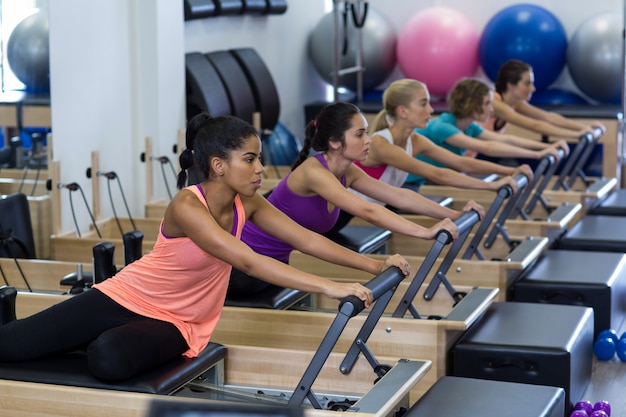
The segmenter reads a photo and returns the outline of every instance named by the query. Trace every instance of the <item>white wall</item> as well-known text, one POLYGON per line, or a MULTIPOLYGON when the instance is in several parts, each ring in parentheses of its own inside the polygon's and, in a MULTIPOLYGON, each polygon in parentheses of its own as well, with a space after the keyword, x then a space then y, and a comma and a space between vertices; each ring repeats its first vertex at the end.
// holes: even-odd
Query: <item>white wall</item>
MULTIPOLYGON (((197 51, 201 52, 238 47, 254 47, 264 59, 275 79, 281 99, 281 121, 299 137, 304 133, 304 117, 303 104, 325 98, 327 83, 320 78, 309 61, 306 52, 308 36, 325 12, 325 0, 289 0, 287 14, 265 17, 219 17, 190 21, 185 24, 185 52, 197 51)), ((432 6, 446 6, 456 9, 473 22, 480 34, 493 15, 505 7, 521 3, 529 3, 541 6, 552 12, 562 23, 569 39, 580 24, 599 13, 612 12, 623 13, 623 0, 598 0, 574 7, 570 0, 523 1, 517 0, 482 0, 478 2, 463 0, 368 0, 369 4, 389 20, 398 33, 410 18, 418 12, 432 6)), ((580 93, 565 70, 553 86, 567 89, 580 93)), ((381 87, 403 76, 398 69, 384 82, 381 87)), ((328 53, 332 55, 332 46, 328 45, 328 53)), ((479 68, 477 76, 485 76, 479 68)))
MULTIPOLYGON (((120 179, 133 216, 142 216, 145 202, 145 169, 139 158, 144 148, 144 138, 149 135, 155 138, 155 153, 163 153, 175 143, 177 129, 184 125, 184 77, 182 24, 183 16, 179 2, 170 0, 108 0, 104 2, 93 0, 54 0, 49 3, 50 33, 50 62, 53 144, 54 159, 59 160, 61 167, 61 183, 77 182, 84 191, 88 202, 92 202, 91 183, 84 173, 91 164, 91 151, 98 151, 101 171, 115 171, 120 179)), ((80 230, 85 231, 90 223, 82 198, 76 191, 72 196, 80 230)), ((62 191, 63 231, 74 230, 67 189, 62 191)), ((112 215, 104 178, 102 178, 101 210, 103 219, 112 215)), ((119 199, 116 205, 117 214, 127 216, 119 199)), ((113 196, 119 196, 119 190, 115 182, 112 187, 113 196)))
POLYGON ((286 124, 288 128, 298 135, 303 131, 304 115, 303 103, 325 98, 326 83, 318 76, 308 60, 306 48, 308 36, 325 12, 324 0, 289 0, 287 13, 280 15, 256 16, 252 15, 216 17, 185 22, 185 52, 206 52, 243 47, 255 48, 266 64, 277 85, 281 101, 281 115, 280 120, 286 124))
MULTIPOLYGON (((62 182, 79 182, 91 203, 90 183, 85 176, 92 151, 99 151, 101 169, 116 171, 121 179, 134 216, 143 216, 145 202, 145 169, 138 156, 144 149, 144 138, 148 135, 155 137, 155 154, 170 155, 178 129, 184 127, 184 52, 202 52, 239 47, 253 47, 259 52, 274 77, 281 99, 281 121, 300 138, 304 129, 304 104, 325 98, 328 85, 318 76, 307 56, 307 42, 309 34, 324 14, 327 0, 288 0, 288 11, 282 15, 258 16, 228 16, 183 22, 182 0, 55 0, 50 2, 51 95, 55 158, 61 161, 62 182)), ((369 4, 390 20, 398 32, 415 13, 428 7, 439 5, 455 8, 472 20, 480 31, 493 15, 503 8, 521 2, 512 0, 484 0, 477 2, 462 0, 370 0, 369 4)), ((597 0, 574 6, 570 0, 530 1, 546 8, 560 18, 569 37, 582 22, 599 13, 611 11, 623 13, 623 0, 597 0)), ((63 230, 74 229, 69 210, 67 192, 63 192, 63 230)), ((103 217, 112 216, 107 196, 103 192, 101 208, 103 217)), ((572 86, 566 71, 557 82, 558 86, 572 86)), ((87 228, 90 219, 78 212, 81 228, 87 228)), ((78 196, 74 196, 76 211, 83 211, 78 196)), ((162 185, 156 194, 165 195, 162 185)), ((392 77, 403 76, 396 71, 392 77)), ((155 179, 161 174, 155 171, 155 179)))

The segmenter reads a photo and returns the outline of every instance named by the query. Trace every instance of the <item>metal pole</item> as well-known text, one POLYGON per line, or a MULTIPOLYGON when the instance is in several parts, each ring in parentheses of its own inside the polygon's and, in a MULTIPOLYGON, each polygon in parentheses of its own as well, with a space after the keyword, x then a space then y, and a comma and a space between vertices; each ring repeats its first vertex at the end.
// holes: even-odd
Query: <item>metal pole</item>
MULTIPOLYGON (((358 39, 357 51, 356 52, 355 66, 357 69, 357 101, 358 105, 361 105, 363 101, 363 75, 364 70, 363 65, 363 28, 357 29, 358 39)), ((355 7, 365 13, 365 9, 363 7, 362 0, 357 0, 355 7)))
POLYGON ((333 80, 333 101, 336 103, 338 100, 339 74, 340 68, 339 43, 341 38, 339 32, 340 24, 340 20, 338 8, 338 0, 333 0, 334 26, 334 35, 335 39, 333 51, 334 52, 333 63, 333 72, 332 76, 333 80))
POLYGON ((620 165, 620 178, 618 187, 621 188, 626 184, 626 178, 624 178, 624 156, 626 153, 626 145, 624 142, 624 136, 626 133, 626 128, 624 124, 624 115, 626 111, 626 0, 624 0, 622 11, 623 15, 622 36, 622 104, 620 109, 621 113, 619 121, 619 131, 618 136, 621 141, 621 153, 618 160, 620 165))

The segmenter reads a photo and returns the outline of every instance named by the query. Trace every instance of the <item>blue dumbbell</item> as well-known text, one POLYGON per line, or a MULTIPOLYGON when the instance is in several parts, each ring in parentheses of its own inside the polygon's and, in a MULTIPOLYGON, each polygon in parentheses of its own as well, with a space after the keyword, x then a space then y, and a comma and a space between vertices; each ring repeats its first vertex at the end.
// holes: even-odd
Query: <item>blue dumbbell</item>
MULTIPOLYGON (((603 361, 607 361, 611 359, 615 356, 617 350, 617 346, 619 342, 619 338, 615 330, 611 329, 607 329, 600 332, 595 342, 593 347, 595 355, 598 359, 603 361)), ((626 356, 626 350, 625 348, 624 353, 626 356)), ((624 343, 626 347, 626 340, 624 343)))

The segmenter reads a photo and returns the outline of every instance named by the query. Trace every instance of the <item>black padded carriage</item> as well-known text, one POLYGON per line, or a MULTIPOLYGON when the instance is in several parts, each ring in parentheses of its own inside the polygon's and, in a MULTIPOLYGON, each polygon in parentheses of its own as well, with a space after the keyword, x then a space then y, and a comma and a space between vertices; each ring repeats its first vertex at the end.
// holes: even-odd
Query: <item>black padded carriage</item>
POLYGON ((526 270, 518 281, 512 286, 509 298, 515 301, 588 306, 594 308, 594 336, 606 329, 620 327, 626 313, 626 254, 611 252, 577 251, 547 250, 534 265, 526 270))
POLYGON ((586 251, 597 251, 626 253, 626 235, 624 232, 626 229, 626 217, 602 215, 586 215, 580 220, 556 242, 555 247, 559 249, 586 251))
POLYGON ((588 214, 593 215, 620 216, 626 216, 626 189, 620 189, 614 191, 605 199, 597 205, 589 210, 588 209, 588 214))
POLYGON ((405 417, 440 416, 521 417, 563 417, 565 408, 565 393, 562 388, 509 382, 493 381, 471 378, 444 376, 437 381, 408 411, 405 417))
POLYGON ((77 386, 122 391, 169 395, 174 393, 190 381, 205 373, 224 360, 227 350, 225 346, 215 343, 211 343, 195 358, 178 357, 152 370, 140 374, 127 380, 116 382, 109 382, 100 380, 92 376, 87 367, 87 360, 85 352, 76 352, 31 361, 14 363, 0 363, 0 379, 61 385, 77 386))
POLYGON ((466 332, 451 350, 453 376, 561 387, 566 393, 565 403, 568 410, 581 398, 591 379, 593 351, 593 309, 589 307, 515 302, 498 302, 491 305, 481 320, 466 332))

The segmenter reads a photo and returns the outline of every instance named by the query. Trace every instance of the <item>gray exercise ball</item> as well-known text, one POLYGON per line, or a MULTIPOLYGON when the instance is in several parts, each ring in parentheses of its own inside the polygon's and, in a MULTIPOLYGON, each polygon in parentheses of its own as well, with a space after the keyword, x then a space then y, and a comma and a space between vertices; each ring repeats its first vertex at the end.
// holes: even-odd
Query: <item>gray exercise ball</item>
MULTIPOLYGON (((363 91, 368 91, 379 85, 390 76, 396 65, 396 44, 397 36, 393 27, 389 21, 369 5, 367 12, 365 22, 362 28, 357 28, 349 12, 345 18, 347 29, 344 33, 341 23, 338 35, 340 43, 340 68, 355 67, 358 48, 358 30, 362 30, 363 44, 363 53, 362 60, 365 71, 363 75, 363 91)), ((334 12, 329 12, 320 20, 309 36, 308 47, 308 54, 318 73, 325 81, 332 85, 333 79, 335 32, 334 23, 334 12)), ((339 86, 356 92, 357 84, 357 74, 347 74, 339 77, 339 86)), ((343 22, 343 18, 339 20, 343 22)))
POLYGON ((41 11, 27 17, 18 24, 10 34, 7 44, 7 57, 8 63, 12 71, 19 80, 26 85, 27 90, 35 92, 48 92, 50 88, 49 73, 49 32, 48 19, 46 14, 41 11))
POLYGON ((621 104, 622 66, 622 45, 623 17, 618 13, 604 13, 595 16, 580 25, 574 33, 569 43, 567 53, 567 63, 572 79, 578 88, 587 96, 599 102, 621 104))

